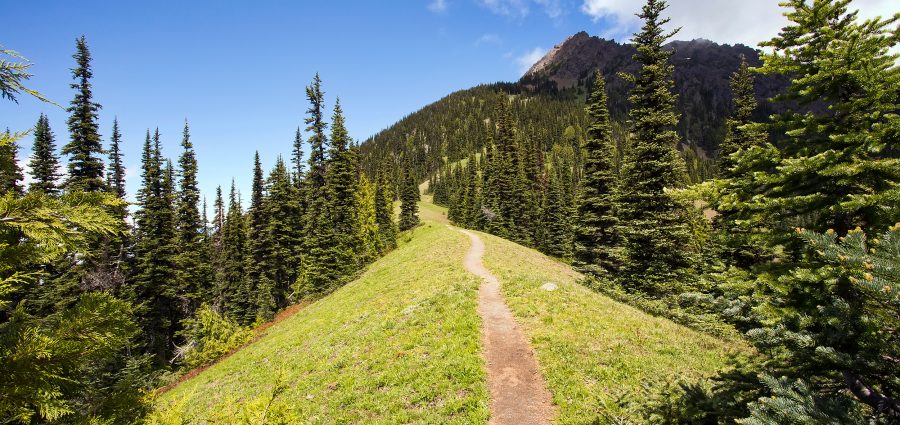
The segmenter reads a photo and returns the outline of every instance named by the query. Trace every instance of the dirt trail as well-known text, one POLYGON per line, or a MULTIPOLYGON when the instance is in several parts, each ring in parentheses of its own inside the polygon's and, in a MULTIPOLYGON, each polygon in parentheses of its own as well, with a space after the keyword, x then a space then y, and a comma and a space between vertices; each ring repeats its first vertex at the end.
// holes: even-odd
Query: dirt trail
POLYGON ((554 413, 551 396, 541 375, 531 347, 517 325, 501 294, 499 280, 483 266, 482 259, 485 249, 484 243, 476 234, 463 230, 459 230, 470 237, 472 245, 464 260, 464 266, 470 272, 485 279, 479 289, 479 299, 478 312, 482 319, 484 352, 487 364, 488 382, 491 397, 490 404, 491 419, 490 424, 500 425, 507 424, 550 424, 554 413))

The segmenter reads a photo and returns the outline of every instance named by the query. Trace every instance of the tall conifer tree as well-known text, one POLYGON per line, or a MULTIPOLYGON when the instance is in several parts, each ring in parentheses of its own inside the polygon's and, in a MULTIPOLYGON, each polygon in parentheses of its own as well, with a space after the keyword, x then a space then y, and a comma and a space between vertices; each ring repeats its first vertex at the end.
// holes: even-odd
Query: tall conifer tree
MULTIPOLYGON (((404 160, 404 166, 402 170, 402 178, 400 186, 400 206, 399 229, 403 231, 411 229, 419 224, 418 209, 418 203, 420 196, 413 169, 414 165, 411 158, 407 157, 404 160)), ((407 142, 407 146, 410 147, 414 144, 411 137, 407 142)))
POLYGON ((17 158, 18 148, 18 144, 10 137, 8 129, 4 138, 10 142, 0 145, 0 195, 7 193, 13 193, 20 196, 24 194, 24 189, 21 183, 23 179, 22 170, 18 164, 17 158))
POLYGON ((326 181, 326 192, 329 203, 330 228, 332 233, 329 252, 334 258, 326 260, 336 266, 340 275, 347 275, 355 268, 354 253, 360 248, 358 224, 355 219, 356 198, 354 194, 357 189, 358 181, 357 171, 358 167, 355 149, 351 149, 349 136, 345 126, 344 118, 339 98, 335 104, 331 128, 331 148, 329 154, 326 181))
POLYGON ((632 105, 629 114, 633 143, 625 158, 622 170, 622 182, 619 186, 616 209, 627 258, 622 268, 621 281, 627 288, 653 294, 663 294, 679 291, 678 282, 686 269, 692 266, 692 258, 687 249, 691 236, 690 230, 681 213, 683 208, 666 190, 683 186, 687 179, 684 161, 676 150, 679 140, 674 128, 678 122, 678 116, 674 110, 676 97, 673 91, 673 66, 668 62, 673 50, 662 47, 674 33, 668 33, 662 28, 670 20, 661 16, 667 6, 664 0, 648 0, 639 16, 645 22, 633 40, 638 50, 633 59, 641 66, 639 72, 631 77, 634 87, 629 98, 632 105))
POLYGON ((181 302, 178 298, 179 290, 175 275, 176 265, 174 259, 175 226, 171 195, 171 166, 164 166, 160 148, 160 140, 158 129, 151 138, 148 130, 142 154, 142 186, 138 194, 139 209, 136 213, 137 235, 135 250, 137 266, 133 292, 140 309, 140 316, 147 345, 147 351, 153 355, 157 364, 162 366, 172 357, 174 343, 174 335, 178 328, 182 310, 181 302))
POLYGON ((120 145, 122 141, 117 118, 114 118, 110 147, 108 152, 109 166, 107 173, 107 180, 106 185, 113 194, 121 199, 125 199, 126 194, 125 183, 125 168, 123 162, 123 156, 120 145))
POLYGON ((397 226, 394 220, 394 198, 393 187, 390 181, 388 173, 383 166, 378 172, 379 176, 376 189, 375 198, 375 210, 381 248, 383 253, 396 247, 396 236, 397 226))
POLYGON ((49 124, 48 118, 42 113, 35 127, 34 140, 32 151, 32 155, 29 166, 32 177, 32 181, 29 187, 29 191, 34 192, 41 192, 50 195, 57 195, 59 192, 59 181, 60 177, 59 168, 59 159, 56 153, 55 139, 49 124))
POLYGON ((105 186, 104 177, 104 166, 100 156, 103 151, 98 124, 98 112, 101 107, 99 103, 94 102, 90 80, 92 76, 91 63, 91 55, 83 35, 76 42, 76 52, 73 56, 77 65, 72 71, 75 83, 71 84, 71 88, 76 90, 76 94, 67 110, 70 114, 68 121, 70 136, 70 142, 63 147, 62 153, 70 156, 66 189, 94 192, 103 190, 105 186))
POLYGON ((272 317, 276 307, 273 292, 273 284, 267 272, 270 255, 270 243, 267 232, 268 224, 267 212, 264 207, 265 201, 265 183, 260 158, 257 150, 254 159, 254 165, 251 192, 251 204, 247 214, 248 226, 246 265, 248 285, 255 299, 256 314, 259 318, 268 319, 272 317))
POLYGON ((197 180, 198 166, 193 145, 190 139, 189 123, 185 122, 181 145, 183 150, 178 162, 180 179, 179 184, 179 191, 176 202, 177 220, 177 273, 181 294, 187 306, 187 311, 192 312, 208 299, 211 292, 211 278, 212 270, 208 262, 204 260, 204 250, 205 219, 201 216, 198 206, 200 199, 200 193, 197 180))
POLYGON ((592 275, 609 277, 617 270, 619 263, 616 253, 620 240, 617 231, 618 221, 615 210, 615 195, 618 178, 615 168, 615 148, 612 140, 604 76, 598 71, 595 75, 594 85, 587 111, 590 121, 584 146, 584 163, 583 176, 579 192, 577 220, 575 225, 574 248, 574 266, 581 271, 592 275))
POLYGON ((263 205, 267 218, 267 226, 265 236, 270 249, 265 271, 271 284, 271 298, 276 308, 283 308, 288 305, 291 288, 297 278, 297 269, 296 264, 300 261, 302 229, 300 210, 299 190, 291 180, 291 172, 286 165, 283 159, 279 157, 267 180, 267 196, 263 205))

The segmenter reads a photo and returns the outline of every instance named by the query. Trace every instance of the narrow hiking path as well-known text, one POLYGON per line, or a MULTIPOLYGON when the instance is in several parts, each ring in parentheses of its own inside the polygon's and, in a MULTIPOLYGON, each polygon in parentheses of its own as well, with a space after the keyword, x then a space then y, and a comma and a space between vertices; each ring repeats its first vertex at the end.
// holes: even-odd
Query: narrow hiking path
POLYGON ((551 395, 541 374, 533 352, 526 338, 517 325, 501 293, 499 280, 483 266, 482 260, 485 250, 485 244, 477 234, 464 230, 458 229, 470 238, 471 246, 464 259, 464 265, 467 271, 482 278, 483 282, 479 288, 478 304, 477 311, 482 320, 484 354, 486 365, 490 395, 490 423, 498 425, 507 424, 550 424, 554 414, 551 395))

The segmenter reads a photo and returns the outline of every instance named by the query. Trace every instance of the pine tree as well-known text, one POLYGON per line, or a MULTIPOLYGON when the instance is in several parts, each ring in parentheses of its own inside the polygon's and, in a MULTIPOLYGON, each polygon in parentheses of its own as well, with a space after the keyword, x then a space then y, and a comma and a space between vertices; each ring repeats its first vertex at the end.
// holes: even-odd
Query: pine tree
MULTIPOLYGON (((399 220, 399 229, 403 231, 411 229, 419 224, 418 209, 418 203, 420 196, 418 186, 416 182, 412 163, 410 159, 406 159, 404 167, 402 171, 402 178, 400 190, 400 196, 401 208, 399 220)), ((412 145, 412 139, 407 142, 408 146, 412 145)))
POLYGON ((396 248, 396 238, 397 226, 394 220, 394 195, 392 187, 386 167, 382 167, 379 171, 379 175, 375 195, 375 213, 379 236, 379 245, 382 249, 381 254, 396 248))
POLYGON ((178 329, 182 309, 178 298, 179 290, 175 273, 175 219, 172 201, 172 172, 169 164, 164 169, 160 146, 160 139, 158 129, 151 138, 148 130, 142 156, 142 186, 137 196, 139 208, 135 215, 137 227, 135 253, 137 261, 133 293, 138 304, 148 352, 154 356, 157 365, 162 366, 172 357, 175 333, 178 329))
POLYGON ((754 125, 751 119, 757 107, 757 103, 754 90, 754 77, 746 59, 742 54, 739 69, 732 75, 730 83, 734 106, 734 113, 726 122, 726 132, 725 137, 719 148, 719 165, 720 175, 727 177, 732 176, 734 164, 731 155, 738 151, 765 142, 765 134, 758 125, 754 125))
POLYGON ((122 159, 123 155, 120 148, 121 138, 117 118, 114 118, 109 155, 109 168, 107 174, 107 179, 106 184, 110 191, 118 197, 124 200, 126 195, 125 182, 125 169, 122 159))
POLYGON ((571 221, 572 211, 570 200, 566 197, 565 188, 566 181, 564 178, 565 174, 554 170, 550 174, 550 182, 543 213, 543 224, 544 236, 540 242, 542 251, 550 255, 561 258, 567 258, 571 256, 572 250, 572 234, 571 221))
POLYGON ((56 153, 55 139, 49 124, 48 118, 42 113, 35 127, 34 140, 32 155, 29 166, 32 177, 32 181, 29 187, 29 192, 41 192, 53 196, 59 195, 59 180, 61 176, 59 172, 59 159, 56 153))
POLYGON ((533 212, 533 199, 531 191, 531 184, 526 175, 526 168, 516 131, 516 126, 511 114, 505 94, 498 99, 498 118, 495 156, 492 159, 493 198, 496 205, 496 216, 491 222, 490 230, 494 233, 526 245, 531 243, 532 239, 531 217, 533 212))
POLYGON ((618 220, 615 210, 615 196, 618 179, 615 167, 615 149, 612 140, 604 78, 599 71, 595 74, 594 87, 587 110, 590 121, 584 146, 584 168, 579 193, 577 217, 574 234, 574 266, 584 273, 599 277, 611 277, 619 266, 616 250, 621 241, 617 232, 618 220))
POLYGON ((303 195, 305 199, 304 224, 304 257, 301 263, 301 268, 297 291, 302 296, 321 293, 327 290, 329 286, 335 284, 338 277, 337 264, 331 263, 337 257, 328 251, 333 250, 331 223, 328 208, 328 199, 323 195, 326 191, 326 154, 328 142, 325 133, 327 125, 324 121, 324 94, 321 89, 321 81, 317 73, 312 84, 305 89, 310 104, 305 121, 307 125, 306 130, 311 133, 307 141, 310 145, 309 169, 304 180, 303 195))
POLYGON ((267 196, 263 205, 267 218, 266 238, 269 245, 269 256, 265 272, 271 282, 271 293, 274 304, 278 309, 288 306, 290 291, 297 278, 297 269, 296 265, 300 260, 302 241, 302 227, 300 211, 299 190, 293 183, 291 179, 291 173, 280 156, 267 180, 267 196))
POLYGON ((357 186, 354 192, 355 203, 354 212, 355 228, 357 232, 356 237, 358 241, 357 259, 356 260, 359 267, 361 267, 377 258, 384 249, 382 242, 380 237, 376 214, 376 189, 375 185, 371 184, 365 174, 360 174, 357 186))
POLYGON ((244 216, 235 184, 233 180, 229 197, 229 206, 222 235, 222 271, 219 291, 222 295, 224 307, 224 313, 229 317, 242 324, 248 324, 254 320, 256 315, 255 303, 257 299, 252 296, 246 271, 246 238, 247 234, 244 216))
POLYGON ((10 193, 20 196, 24 194, 24 189, 21 184, 23 177, 22 171, 18 164, 17 160, 18 146, 15 140, 11 139, 8 129, 4 136, 6 140, 10 140, 9 143, 0 144, 0 195, 10 193))
POLYGON ((103 151, 98 124, 98 112, 101 107, 98 103, 94 102, 90 80, 92 76, 91 63, 91 55, 83 35, 76 42, 76 52, 73 57, 78 65, 72 71, 76 83, 70 84, 71 88, 76 90, 76 94, 67 110, 70 114, 68 121, 70 136, 70 142, 63 147, 62 153, 70 156, 68 167, 68 176, 65 184, 67 190, 80 190, 90 192, 101 191, 105 188, 104 175, 104 166, 100 156, 103 151))
POLYGON ((763 55, 762 73, 792 76, 788 91, 774 99, 805 107, 814 104, 826 104, 827 111, 787 112, 774 116, 773 126, 784 139, 747 148, 732 156, 736 163, 720 207, 750 230, 754 241, 773 253, 773 260, 759 266, 758 282, 766 283, 754 296, 765 296, 771 308, 763 326, 748 333, 759 350, 767 355, 765 367, 770 375, 805 380, 816 396, 848 392, 871 412, 885 416, 886 424, 900 417, 900 405, 892 396, 900 392, 897 377, 900 365, 894 357, 900 342, 898 335, 897 297, 889 284, 873 287, 869 284, 885 278, 879 254, 897 252, 900 193, 900 163, 896 148, 900 142, 896 118, 900 81, 897 55, 888 52, 897 43, 896 30, 900 17, 860 21, 856 12, 848 12, 849 0, 807 2, 796 0, 785 3, 789 24, 773 39, 761 45, 773 50, 763 55), (889 228, 882 240, 866 240, 865 234, 880 234, 889 228))
POLYGON ((670 20, 661 18, 667 2, 660 0, 648 0, 639 16, 645 23, 633 40, 638 49, 633 59, 641 66, 639 72, 631 77, 634 87, 629 98, 632 105, 629 114, 633 142, 622 168, 622 179, 618 189, 616 212, 620 219, 619 231, 623 238, 626 258, 620 274, 622 284, 627 288, 657 295, 681 291, 677 285, 685 270, 692 266, 692 257, 686 250, 691 237, 689 226, 680 216, 683 207, 665 191, 683 186, 687 178, 684 163, 676 149, 679 139, 674 129, 679 117, 674 111, 676 97, 673 93, 673 67, 668 61, 673 51, 662 46, 675 33, 665 33, 663 27, 670 20))
POLYGON ((357 189, 358 181, 357 171, 358 167, 355 149, 351 149, 349 136, 345 127, 343 114, 339 98, 335 104, 332 122, 331 147, 329 154, 326 178, 326 192, 330 220, 329 225, 331 231, 329 255, 334 256, 326 261, 335 265, 339 276, 347 276, 355 270, 354 253, 362 248, 358 239, 359 231, 355 217, 356 200, 354 193, 357 189))
POLYGON ((254 303, 256 317, 266 320, 273 317, 276 307, 273 291, 273 283, 269 277, 268 273, 271 244, 268 237, 268 219, 265 207, 265 185, 263 173, 258 150, 254 158, 254 165, 251 192, 251 201, 250 208, 247 214, 248 225, 246 266, 248 285, 255 298, 254 303))
POLYGON ((178 162, 180 180, 176 211, 177 211, 177 255, 175 261, 177 265, 176 273, 178 280, 179 291, 186 305, 186 310, 190 315, 206 300, 210 291, 212 270, 208 262, 204 260, 205 245, 204 240, 205 226, 205 217, 201 217, 198 207, 200 196, 197 179, 198 165, 191 139, 188 123, 185 122, 181 146, 183 150, 178 162))
POLYGON ((303 151, 303 142, 300 128, 298 127, 296 131, 292 149, 292 154, 291 158, 292 164, 292 179, 297 187, 301 189, 304 174, 303 151))

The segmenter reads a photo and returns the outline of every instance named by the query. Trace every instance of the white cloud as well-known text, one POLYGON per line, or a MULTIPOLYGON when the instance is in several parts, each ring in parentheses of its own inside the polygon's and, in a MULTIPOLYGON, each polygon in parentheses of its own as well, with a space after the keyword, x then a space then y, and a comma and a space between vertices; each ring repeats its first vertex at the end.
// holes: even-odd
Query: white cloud
MULTIPOLYGON (((748 0, 744 1, 724 0, 670 0, 668 9, 663 13, 671 18, 670 28, 681 26, 681 30, 674 38, 685 40, 697 38, 704 38, 723 43, 741 43, 753 46, 776 35, 787 22, 782 14, 785 9, 778 6, 779 0, 748 0)), ((633 32, 639 28, 639 19, 634 15, 640 11, 641 3, 630 0, 584 0, 581 11, 593 18, 595 22, 602 20, 609 26, 602 32, 603 36, 620 40, 628 40, 633 32)), ((899 11, 896 0, 857 0, 850 4, 851 9, 860 9, 860 17, 889 16, 899 11)))
POLYGON ((536 47, 528 52, 522 55, 515 58, 515 61, 519 68, 520 74, 523 74, 528 71, 530 67, 540 60, 547 52, 547 50, 540 47, 536 47))
POLYGON ((427 6, 430 11, 436 13, 441 13, 447 10, 447 4, 446 0, 432 0, 427 6))
POLYGON ((476 40, 475 45, 478 46, 489 44, 492 45, 500 45, 503 43, 501 38, 497 34, 489 33, 484 34, 476 40))

